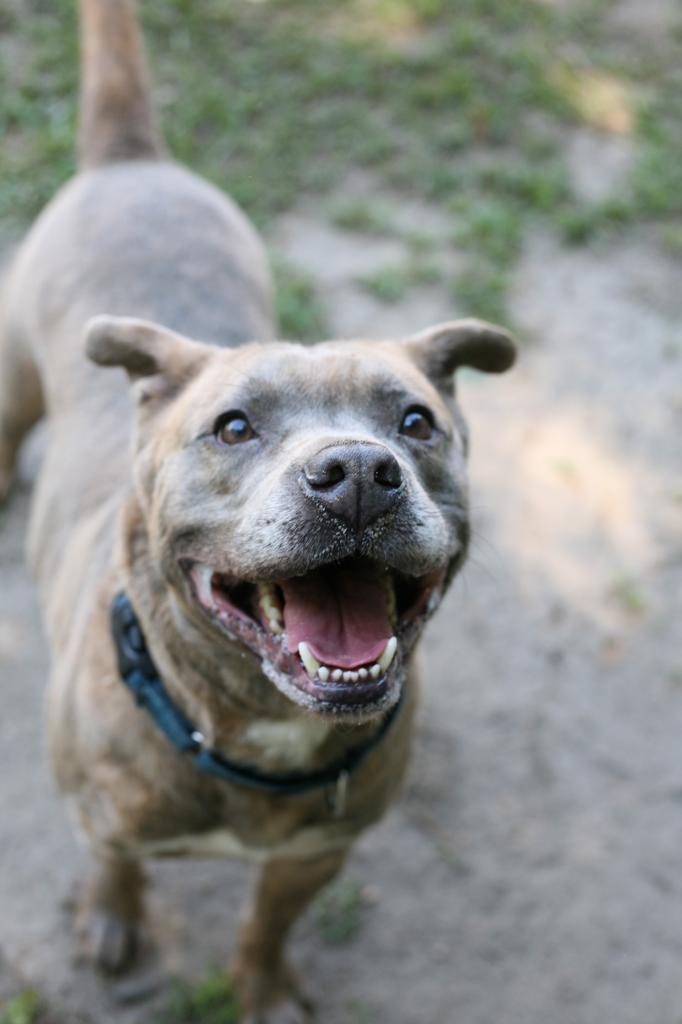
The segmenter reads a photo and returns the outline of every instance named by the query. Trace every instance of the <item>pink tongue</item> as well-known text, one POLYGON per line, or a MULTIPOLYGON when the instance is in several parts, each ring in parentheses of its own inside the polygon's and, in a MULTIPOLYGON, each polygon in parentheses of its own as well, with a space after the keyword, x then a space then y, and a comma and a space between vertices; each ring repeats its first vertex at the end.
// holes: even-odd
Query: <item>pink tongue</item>
POLYGON ((285 598, 284 618, 290 652, 296 652, 300 643, 305 641, 316 658, 322 664, 350 669, 374 662, 380 657, 392 632, 388 619, 386 596, 381 582, 372 567, 355 566, 327 569, 281 583, 285 598))

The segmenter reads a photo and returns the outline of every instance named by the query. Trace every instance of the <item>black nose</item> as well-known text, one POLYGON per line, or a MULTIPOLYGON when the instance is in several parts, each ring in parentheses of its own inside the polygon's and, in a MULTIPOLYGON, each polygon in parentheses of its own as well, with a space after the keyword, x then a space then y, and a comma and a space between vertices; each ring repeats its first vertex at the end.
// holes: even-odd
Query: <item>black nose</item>
POLYGON ((402 476, 398 462, 389 450, 381 445, 368 442, 363 442, 332 445, 324 448, 308 460, 303 469, 302 486, 305 491, 323 504, 330 512, 346 521, 359 534, 378 518, 390 510, 400 495, 402 488, 402 476))

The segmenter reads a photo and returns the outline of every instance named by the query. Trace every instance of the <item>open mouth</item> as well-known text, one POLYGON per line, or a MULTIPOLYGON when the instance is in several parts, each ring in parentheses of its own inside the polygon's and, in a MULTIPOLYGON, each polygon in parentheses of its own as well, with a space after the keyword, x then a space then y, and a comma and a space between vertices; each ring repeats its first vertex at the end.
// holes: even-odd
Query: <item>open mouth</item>
POLYGON ((185 564, 195 601, 217 626, 261 657, 264 671, 280 690, 299 704, 320 712, 353 713, 376 711, 389 707, 399 698, 404 662, 425 620, 439 603, 447 571, 411 578, 369 559, 347 559, 319 567, 306 574, 286 579, 253 583, 235 580, 210 567, 196 562, 185 564))

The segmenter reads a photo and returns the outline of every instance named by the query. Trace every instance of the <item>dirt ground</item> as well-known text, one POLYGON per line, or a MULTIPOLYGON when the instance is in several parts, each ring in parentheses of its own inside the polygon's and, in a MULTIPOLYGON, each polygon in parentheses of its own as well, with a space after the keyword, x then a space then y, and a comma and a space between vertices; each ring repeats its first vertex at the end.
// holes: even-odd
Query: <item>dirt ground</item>
MULTIPOLYGON (((290 951, 323 1006, 324 1024, 604 1024, 681 1024, 682 892, 679 869, 682 846, 682 529, 682 296, 679 261, 644 230, 591 248, 567 249, 548 236, 532 237, 515 272, 511 309, 524 343, 518 369, 501 379, 462 375, 461 398, 473 430, 472 495, 476 535, 472 557, 423 642, 425 682, 413 767, 404 795, 384 823, 358 844, 347 873, 363 892, 362 928, 351 943, 326 947, 310 914, 299 926, 290 951)), ((38 985, 56 1016, 70 1024, 152 1024, 172 975, 195 978, 225 961, 250 869, 231 863, 161 864, 153 868, 152 903, 157 956, 124 982, 103 983, 76 960, 68 926, 68 900, 85 861, 48 777, 42 751, 42 702, 47 660, 34 593, 23 560, 24 531, 40 441, 38 434, 26 453, 22 486, 0 517, 0 985, 38 985)), ((334 228, 309 204, 281 218, 272 239, 294 262, 316 276, 335 333, 400 334, 460 312, 437 283, 412 291, 404 301, 387 306, 358 289, 352 279, 385 265, 397 244, 334 228)), ((590 163, 589 187, 622 169, 628 157, 605 140, 582 133, 566 142, 575 149, 576 176, 590 163)), ((416 204, 401 211, 407 226, 439 232, 439 216, 416 204)), ((345 192, 373 194, 372 180, 352 178, 345 192)))

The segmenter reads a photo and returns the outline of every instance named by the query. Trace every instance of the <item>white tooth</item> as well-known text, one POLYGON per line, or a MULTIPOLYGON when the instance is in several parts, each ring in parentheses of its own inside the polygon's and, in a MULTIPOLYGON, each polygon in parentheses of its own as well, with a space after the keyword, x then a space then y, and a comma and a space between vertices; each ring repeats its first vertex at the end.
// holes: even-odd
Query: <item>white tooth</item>
POLYGON ((392 636, 387 642, 386 647, 382 655, 378 660, 378 664, 383 671, 386 671, 390 665, 393 659, 397 649, 397 640, 395 636, 392 636))
POLYGON ((301 642, 298 646, 298 652, 306 670, 311 679, 314 679, 320 667, 320 664, 312 653, 307 643, 301 642))
POLYGON ((281 625, 283 621, 282 610, 274 585, 267 583, 258 583, 259 601, 259 606, 268 620, 275 620, 281 625))
POLYGON ((364 680, 368 678, 369 673, 367 669, 363 667, 358 670, 358 674, 359 678, 364 680))
POLYGON ((370 667, 369 672, 370 676, 374 679, 378 679, 381 673, 381 666, 377 663, 375 663, 370 667))
POLYGON ((215 603, 213 599, 211 583, 214 572, 210 567, 198 564, 195 568, 195 581, 197 588, 199 598, 201 602, 213 608, 215 603))
POLYGON ((358 673, 355 671, 343 671, 343 678, 345 682, 357 682, 358 678, 358 673))
POLYGON ((273 618, 281 621, 282 615, 279 605, 269 598, 264 598, 259 602, 261 607, 269 618, 273 618))
POLYGON ((283 629, 281 623, 277 620, 272 618, 268 618, 268 624, 270 631, 274 634, 279 634, 283 633, 283 629))
POLYGON ((319 677, 322 682, 328 681, 330 674, 330 670, 325 666, 321 666, 318 672, 319 677))
POLYGON ((338 669, 334 669, 331 674, 332 681, 338 682, 342 678, 343 674, 342 670, 338 669))

